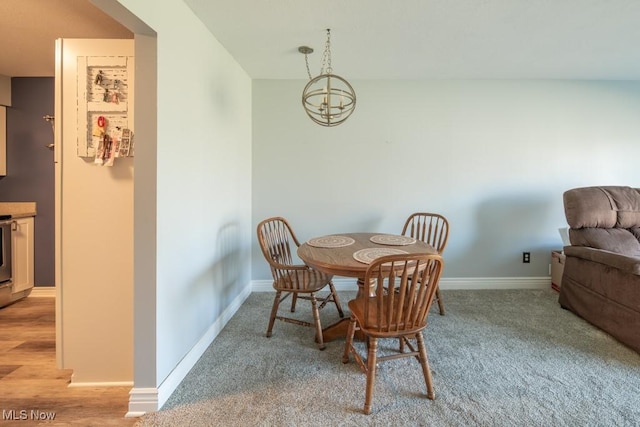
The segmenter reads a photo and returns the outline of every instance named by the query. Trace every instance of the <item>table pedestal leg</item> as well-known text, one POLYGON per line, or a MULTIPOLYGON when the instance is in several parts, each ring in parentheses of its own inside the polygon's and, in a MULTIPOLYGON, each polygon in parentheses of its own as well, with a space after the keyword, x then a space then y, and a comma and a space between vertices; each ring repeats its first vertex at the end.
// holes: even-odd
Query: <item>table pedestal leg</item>
POLYGON ((323 339, 325 343, 331 341, 335 339, 346 339, 346 335, 348 330, 349 322, 349 318, 344 318, 328 326, 323 329, 323 339))
MULTIPOLYGON (((349 318, 344 318, 328 326, 323 329, 323 338, 324 342, 328 342, 337 338, 346 339, 349 323, 349 318)), ((375 288, 371 283, 366 287, 362 278, 358 278, 357 282, 358 288, 356 298, 359 298, 364 295, 375 296, 375 288)), ((355 332, 354 340, 355 339, 362 341, 364 340, 364 336, 359 330, 355 332)))
POLYGON ((375 295, 375 284, 374 280, 371 280, 369 284, 365 286, 364 279, 358 277, 357 282, 358 289, 357 293, 356 298, 360 298, 364 295, 368 295, 370 297, 374 297, 375 295))

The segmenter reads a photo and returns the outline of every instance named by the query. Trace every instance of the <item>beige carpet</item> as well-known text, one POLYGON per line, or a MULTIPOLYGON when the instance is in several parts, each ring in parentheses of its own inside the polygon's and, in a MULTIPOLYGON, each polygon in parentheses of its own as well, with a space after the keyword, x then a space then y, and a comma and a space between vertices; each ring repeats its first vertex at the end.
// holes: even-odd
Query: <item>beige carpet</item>
MULTIPOLYGON (((433 309, 425 335, 434 379, 436 401, 426 399, 424 382, 419 365, 413 358, 380 363, 374 395, 372 415, 366 416, 361 413, 364 399, 365 377, 353 361, 345 365, 340 362, 344 341, 331 341, 324 352, 316 349, 311 329, 277 321, 272 338, 263 337, 273 294, 253 293, 159 412, 145 415, 139 422, 139 426, 351 426, 364 425, 427 426, 640 426, 640 355, 619 343, 608 335, 559 307, 556 293, 550 290, 483 290, 479 291, 442 291, 447 314, 441 317, 433 309)), ((329 307, 322 312, 325 325, 337 319, 336 309, 329 307)), ((311 318, 305 304, 300 304, 299 316, 311 318)), ((353 293, 341 293, 344 307, 353 293)), ((397 344, 390 341, 387 348, 392 352, 397 344)))

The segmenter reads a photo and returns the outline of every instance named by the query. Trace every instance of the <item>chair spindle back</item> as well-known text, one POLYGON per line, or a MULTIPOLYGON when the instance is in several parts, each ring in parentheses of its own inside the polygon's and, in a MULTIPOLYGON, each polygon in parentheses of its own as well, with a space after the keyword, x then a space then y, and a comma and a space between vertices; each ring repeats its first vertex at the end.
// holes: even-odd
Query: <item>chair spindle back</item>
POLYGON ((291 227, 286 219, 281 217, 273 217, 260 222, 257 227, 258 241, 264 256, 270 266, 273 278, 278 287, 295 289, 302 288, 301 280, 305 280, 305 276, 296 273, 297 270, 306 269, 307 266, 295 265, 292 249, 292 243, 297 248, 299 243, 291 227))
POLYGON ((402 235, 409 236, 425 242, 433 246, 441 255, 444 250, 448 241, 449 229, 449 225, 447 219, 441 215, 433 213, 414 213, 406 221, 402 231, 402 235))
POLYGON ((370 264, 364 279, 365 283, 374 283, 376 291, 375 296, 366 298, 364 304, 364 318, 361 327, 368 332, 381 336, 397 336, 399 332, 414 333, 426 327, 427 316, 436 291, 443 267, 443 261, 441 256, 436 254, 404 254, 381 257, 375 260, 370 264))

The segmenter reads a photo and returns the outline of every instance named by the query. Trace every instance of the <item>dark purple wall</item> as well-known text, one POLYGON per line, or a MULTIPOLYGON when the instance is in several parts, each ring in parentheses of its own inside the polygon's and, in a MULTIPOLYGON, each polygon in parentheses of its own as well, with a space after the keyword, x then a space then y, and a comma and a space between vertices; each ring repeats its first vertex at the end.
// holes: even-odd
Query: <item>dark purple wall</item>
POLYGON ((12 106, 7 108, 7 175, 0 178, 0 202, 36 202, 37 214, 35 218, 34 242, 35 286, 51 286, 55 285, 54 264, 55 257, 54 250, 55 237, 54 230, 54 174, 53 151, 45 147, 53 142, 53 132, 50 124, 42 118, 46 115, 54 115, 54 79, 49 77, 42 78, 20 77, 11 79, 12 99, 12 106))

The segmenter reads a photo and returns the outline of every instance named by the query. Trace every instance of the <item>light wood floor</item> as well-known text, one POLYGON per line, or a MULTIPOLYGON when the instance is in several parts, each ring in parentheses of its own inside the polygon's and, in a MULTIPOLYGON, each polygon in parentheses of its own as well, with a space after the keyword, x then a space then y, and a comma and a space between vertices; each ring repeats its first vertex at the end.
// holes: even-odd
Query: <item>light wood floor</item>
POLYGON ((127 411, 130 387, 108 387, 100 388, 68 387, 72 370, 57 370, 55 358, 55 298, 28 297, 9 306, 0 309, 0 427, 14 425, 18 426, 37 425, 34 418, 55 415, 54 421, 42 422, 47 425, 120 426, 134 426, 136 418, 123 418, 127 411))

